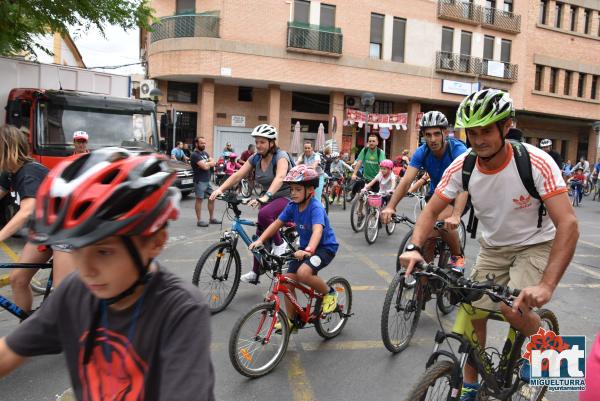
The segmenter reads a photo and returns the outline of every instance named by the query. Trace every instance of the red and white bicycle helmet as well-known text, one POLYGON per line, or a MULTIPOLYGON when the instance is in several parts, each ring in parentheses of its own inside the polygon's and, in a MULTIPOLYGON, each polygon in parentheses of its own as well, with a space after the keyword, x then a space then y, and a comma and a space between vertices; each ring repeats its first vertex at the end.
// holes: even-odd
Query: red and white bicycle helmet
POLYGON ((35 218, 30 234, 30 239, 35 243, 48 245, 57 244, 65 244, 77 248, 86 246, 110 236, 130 236, 137 235, 148 236, 159 230, 169 220, 175 220, 179 214, 179 201, 181 196, 178 190, 169 186, 175 179, 175 173, 169 168, 165 157, 149 153, 135 154, 121 148, 110 147, 100 149, 84 155, 73 161, 64 161, 50 172, 39 188, 36 199, 35 218))
POLYGON ((316 187, 319 185, 319 175, 316 170, 311 167, 302 164, 294 167, 290 170, 284 179, 284 182, 316 187))
POLYGON ((394 164, 392 160, 388 159, 384 159, 384 160, 380 162, 379 166, 391 169, 394 167, 394 164))
POLYGON ((78 130, 80 131, 75 131, 73 135, 73 141, 88 141, 89 139, 89 135, 84 131, 78 130))

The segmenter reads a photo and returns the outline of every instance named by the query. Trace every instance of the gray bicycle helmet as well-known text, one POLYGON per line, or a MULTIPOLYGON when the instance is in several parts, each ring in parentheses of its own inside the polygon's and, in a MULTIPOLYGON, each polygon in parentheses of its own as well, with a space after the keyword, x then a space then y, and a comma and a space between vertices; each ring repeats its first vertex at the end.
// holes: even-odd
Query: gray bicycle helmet
POLYGON ((446 129, 449 124, 447 119, 445 115, 438 111, 429 111, 423 115, 420 121, 419 125, 421 130, 428 128, 439 128, 446 129))
POLYGON ((260 137, 272 140, 276 140, 278 137, 278 133, 276 128, 268 124, 263 124, 256 126, 253 130, 251 134, 252 137, 260 137))
POLYGON ((551 147, 552 145, 552 141, 549 139, 542 139, 540 142, 539 146, 542 147, 551 147))

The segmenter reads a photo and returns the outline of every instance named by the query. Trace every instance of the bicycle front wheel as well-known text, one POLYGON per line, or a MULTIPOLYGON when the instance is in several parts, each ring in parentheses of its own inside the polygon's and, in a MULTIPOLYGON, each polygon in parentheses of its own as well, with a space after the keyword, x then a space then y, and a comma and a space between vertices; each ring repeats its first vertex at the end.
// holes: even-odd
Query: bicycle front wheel
POLYGON ((406 398, 407 400, 434 401, 445 401, 451 399, 452 386, 450 381, 454 367, 454 363, 447 360, 442 360, 435 363, 426 370, 415 385, 411 390, 406 398))
POLYGON ((403 270, 396 273, 387 291, 383 307, 381 319, 381 332, 383 343, 388 350, 393 353, 398 353, 407 348, 416 329, 419 319, 422 307, 422 300, 419 295, 420 291, 420 284, 411 276, 408 283, 403 270))
POLYGON ((263 303, 255 306, 245 315, 240 318, 233 327, 229 343, 229 352, 230 360, 236 370, 242 375, 253 378, 264 376, 276 367, 282 359, 287 349, 290 333, 287 316, 282 310, 276 311, 274 303, 263 303), (274 327, 277 323, 282 327, 278 330, 274 327))
POLYGON ((404 237, 401 242, 399 248, 398 253, 396 259, 396 272, 400 271, 402 268, 401 264, 399 259, 401 254, 405 252, 405 248, 408 244, 412 236, 413 230, 413 228, 411 228, 404 237))
POLYGON ((334 312, 327 314, 321 314, 319 318, 315 320, 314 324, 317 332, 322 338, 329 339, 335 337, 341 332, 346 324, 351 312, 352 304, 352 292, 351 287, 348 281, 341 277, 333 277, 327 281, 327 285, 333 288, 337 295, 337 306, 334 312))
POLYGON ((362 196, 357 196, 352 203, 350 214, 351 226, 354 232, 360 232, 364 228, 366 220, 366 202, 362 196))
POLYGON ((230 242, 221 241, 210 246, 201 256, 196 265, 193 276, 192 283, 198 287, 207 298, 210 312, 215 314, 225 309, 233 299, 239 286, 241 271, 241 261, 240 256, 237 250, 233 248, 230 242))
POLYGON ((372 211, 368 214, 365 225, 365 230, 364 230, 366 242, 370 245, 376 242, 379 230, 379 213, 377 209, 372 209, 372 211))

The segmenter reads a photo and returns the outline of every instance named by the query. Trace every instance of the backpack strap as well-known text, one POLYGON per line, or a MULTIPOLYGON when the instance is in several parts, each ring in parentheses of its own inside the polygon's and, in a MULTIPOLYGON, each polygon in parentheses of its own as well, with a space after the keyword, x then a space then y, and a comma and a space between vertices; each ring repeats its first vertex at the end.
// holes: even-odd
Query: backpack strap
POLYGON ((538 213, 538 221, 537 228, 541 228, 542 224, 542 219, 546 214, 546 210, 543 202, 534 182, 531 163, 529 154, 526 148, 522 143, 510 140, 509 141, 512 147, 515 160, 518 172, 524 186, 532 197, 540 201, 540 205, 538 213))
MULTIPOLYGON (((468 192, 468 188, 470 179, 477 159, 477 154, 472 150, 464 159, 461 173, 462 177, 463 190, 468 192)), ((474 209, 472 206, 468 220, 467 231, 471 233, 471 238, 476 238, 476 233, 478 224, 478 220, 474 214, 474 209)))

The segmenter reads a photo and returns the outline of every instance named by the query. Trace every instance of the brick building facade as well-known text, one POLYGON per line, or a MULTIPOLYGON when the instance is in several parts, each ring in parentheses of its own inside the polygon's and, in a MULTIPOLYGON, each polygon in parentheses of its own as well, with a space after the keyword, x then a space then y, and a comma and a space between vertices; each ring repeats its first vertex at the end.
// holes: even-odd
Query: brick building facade
MULTIPOLYGON (((258 123, 269 122, 281 131, 281 147, 289 146, 293 124, 300 120, 305 139, 314 139, 319 122, 323 122, 330 133, 332 117, 338 122, 334 136, 346 151, 362 146, 362 130, 356 125, 344 126, 345 108, 360 108, 360 94, 371 91, 376 96, 375 113, 408 113, 406 130, 393 128, 386 147, 393 156, 405 148, 414 150, 419 142, 416 122, 420 113, 434 109, 445 111, 452 123, 457 106, 466 93, 477 87, 492 87, 508 91, 514 99, 517 112, 517 126, 523 130, 528 142, 537 144, 540 138, 548 137, 554 139, 555 149, 572 161, 581 155, 593 160, 597 157, 598 135, 592 124, 600 119, 600 0, 494 0, 413 0, 409 2, 348 0, 261 0, 153 0, 151 4, 160 20, 152 32, 142 32, 140 43, 149 78, 155 79, 164 96, 158 106, 159 114, 175 108, 180 114, 177 138, 189 141, 196 135, 206 136, 209 150, 217 152, 225 142, 231 141, 239 152, 249 141, 247 133, 258 123)), ((168 119, 162 118, 163 137, 171 131, 168 119)))

